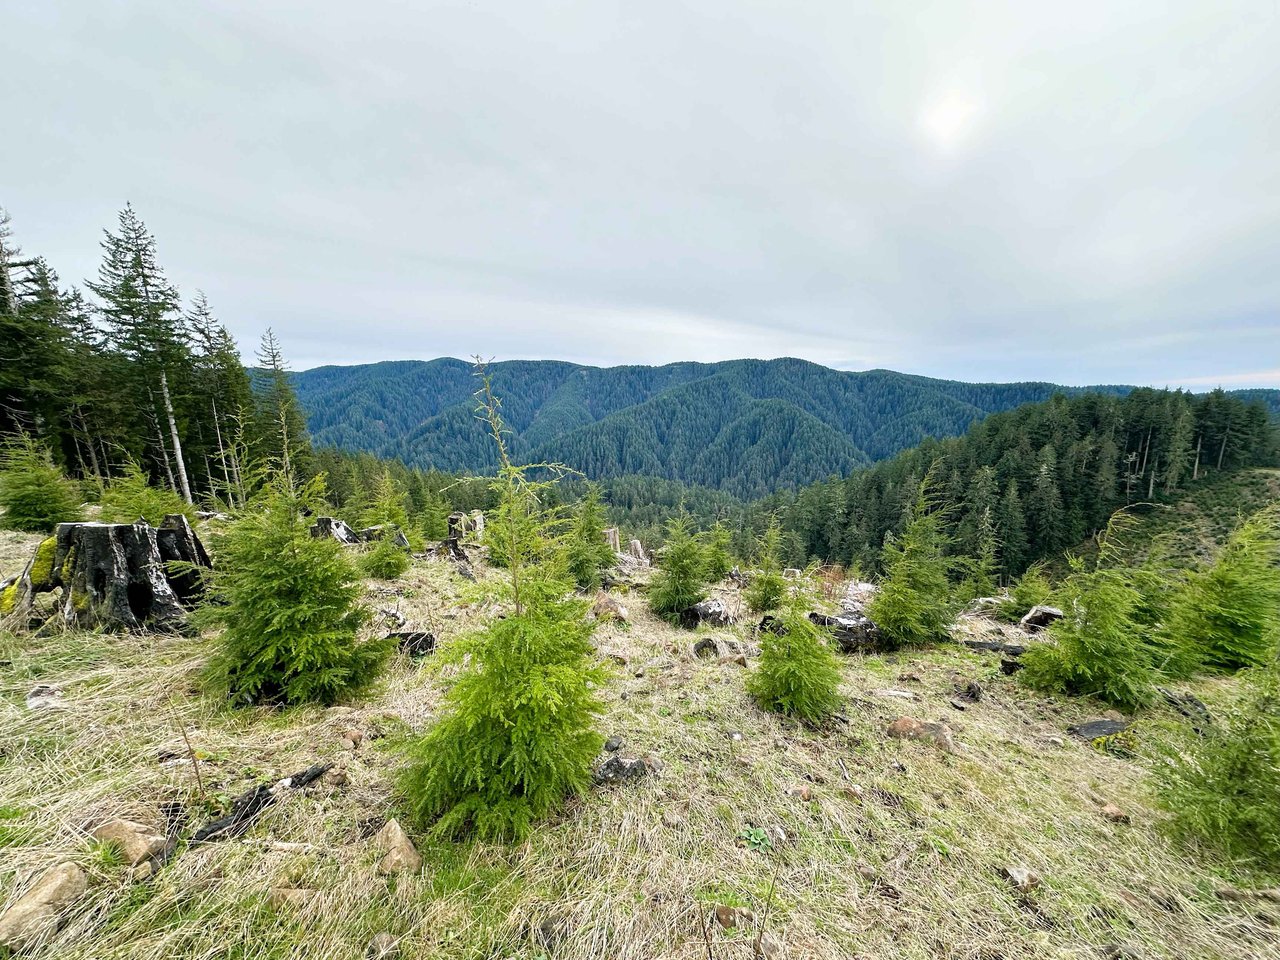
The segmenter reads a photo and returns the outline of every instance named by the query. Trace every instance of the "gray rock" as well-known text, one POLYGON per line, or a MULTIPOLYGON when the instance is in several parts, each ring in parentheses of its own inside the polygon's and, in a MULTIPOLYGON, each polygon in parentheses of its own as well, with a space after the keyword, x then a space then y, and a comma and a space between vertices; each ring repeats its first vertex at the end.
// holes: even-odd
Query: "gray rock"
POLYGON ((377 868, 379 874, 388 875, 399 873, 416 873, 421 869, 422 859, 398 820, 392 819, 380 830, 375 839, 377 844, 384 852, 377 868))
POLYGON ((87 891, 88 883, 87 874, 78 866, 71 863, 62 863, 46 871, 34 885, 0 916, 0 947, 16 951, 33 947, 56 932, 64 912, 87 891))
POLYGON ((125 863, 135 866, 160 855, 168 844, 167 838, 143 824, 123 819, 113 819, 102 824, 93 831, 93 835, 97 840, 114 845, 120 852, 125 863))
POLYGON ((601 785, 609 785, 633 782, 646 778, 651 772, 651 767, 643 759, 627 758, 614 755, 598 768, 594 776, 595 782, 601 785))
POLYGON ((1061 609, 1045 605, 1036 605, 1020 620, 1020 627, 1030 632, 1041 630, 1048 626, 1055 621, 1063 618, 1064 614, 1061 609))

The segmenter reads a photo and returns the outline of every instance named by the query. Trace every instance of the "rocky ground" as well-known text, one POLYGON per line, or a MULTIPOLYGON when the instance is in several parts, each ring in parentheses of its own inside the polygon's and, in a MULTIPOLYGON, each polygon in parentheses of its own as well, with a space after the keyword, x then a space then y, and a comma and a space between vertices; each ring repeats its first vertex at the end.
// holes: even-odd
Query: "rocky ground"
MULTIPOLYGON (((447 678, 425 657, 399 656, 365 701, 329 708, 230 711, 199 686, 212 639, 80 633, 0 640, 0 909, 19 906, 51 935, 22 954, 41 958, 635 958, 813 958, 1280 957, 1280 902, 1239 898, 1231 891, 1263 880, 1231 875, 1224 864, 1170 845, 1149 802, 1146 748, 1176 716, 1162 709, 1132 720, 1120 736, 1092 743, 1070 732, 1076 724, 1105 718, 1097 704, 1032 695, 1003 671, 1001 654, 964 647, 962 639, 1025 641, 1016 629, 974 617, 960 622, 956 642, 926 651, 844 658, 846 710, 830 727, 815 732, 757 708, 743 691, 756 649, 751 625, 681 631, 651 617, 636 592, 620 588, 611 595, 629 619, 600 624, 597 647, 615 672, 601 721, 615 778, 573 801, 523 845, 440 844, 399 826, 392 784, 400 741, 431 722, 447 678), (241 834, 189 842, 198 827, 228 813, 237 797, 288 776, 241 834)), ((498 613, 484 585, 462 578, 448 561, 417 560, 406 579, 369 588, 375 631, 430 630, 442 643, 498 613)), ((0 571, 11 572, 35 541, 0 538, 0 571)), ((1211 683, 1194 689, 1212 707, 1222 690, 1211 683)), ((717 591, 730 611, 740 608, 735 588, 717 591)))

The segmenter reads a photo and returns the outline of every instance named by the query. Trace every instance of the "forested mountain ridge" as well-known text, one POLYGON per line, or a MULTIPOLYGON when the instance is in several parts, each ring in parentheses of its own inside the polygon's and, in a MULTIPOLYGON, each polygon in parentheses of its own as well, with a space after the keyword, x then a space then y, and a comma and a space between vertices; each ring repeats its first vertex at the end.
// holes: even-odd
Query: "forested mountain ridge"
MULTIPOLYGON (((1060 394, 1101 393, 1122 396, 1131 386, 1065 387, 1043 382, 970 384, 880 370, 844 372, 802 360, 786 358, 599 368, 558 361, 504 361, 488 367, 513 435, 513 448, 523 459, 561 461, 598 479, 637 474, 658 476, 754 497, 881 461, 930 437, 956 436, 985 416, 1060 394)), ((489 469, 493 455, 473 421, 474 379, 470 362, 444 357, 434 361, 393 361, 350 367, 326 366, 293 374, 293 381, 317 442, 398 459, 407 464, 450 471, 489 469)), ((1280 391, 1258 391, 1269 395, 1271 409, 1280 411, 1280 391)))

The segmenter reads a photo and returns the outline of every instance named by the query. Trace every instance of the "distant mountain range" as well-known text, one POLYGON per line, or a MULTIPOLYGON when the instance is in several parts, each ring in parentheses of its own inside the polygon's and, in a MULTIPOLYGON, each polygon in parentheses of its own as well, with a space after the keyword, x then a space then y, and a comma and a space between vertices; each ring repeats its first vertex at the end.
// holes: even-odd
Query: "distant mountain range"
MULTIPOLYGON (((958 435, 984 416, 1061 393, 1101 392, 1125 395, 1132 386, 1064 387, 1048 383, 973 384, 907 375, 885 370, 849 373, 790 358, 599 368, 558 361, 506 361, 488 367, 512 436, 513 451, 524 460, 562 462, 596 479, 640 474, 722 489, 746 498, 805 483, 884 459, 927 438, 958 435)), ((433 361, 393 361, 357 366, 327 366, 292 374, 315 443, 400 459, 409 465, 451 471, 486 471, 495 465, 492 445, 474 416, 476 381, 471 363, 444 357, 433 361)), ((1280 389, 1238 392, 1266 403, 1274 415, 1280 412, 1280 389)))

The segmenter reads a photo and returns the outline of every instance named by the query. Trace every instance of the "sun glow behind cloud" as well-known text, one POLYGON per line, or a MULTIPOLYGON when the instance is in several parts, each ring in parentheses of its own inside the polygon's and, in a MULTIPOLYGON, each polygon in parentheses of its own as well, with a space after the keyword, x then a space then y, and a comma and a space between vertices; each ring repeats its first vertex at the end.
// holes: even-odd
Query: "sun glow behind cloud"
POLYGON ((980 102, 976 97, 960 89, 949 89, 940 92, 926 101, 918 117, 918 130, 940 151, 949 152, 958 147, 966 137, 970 135, 981 110, 980 102))

